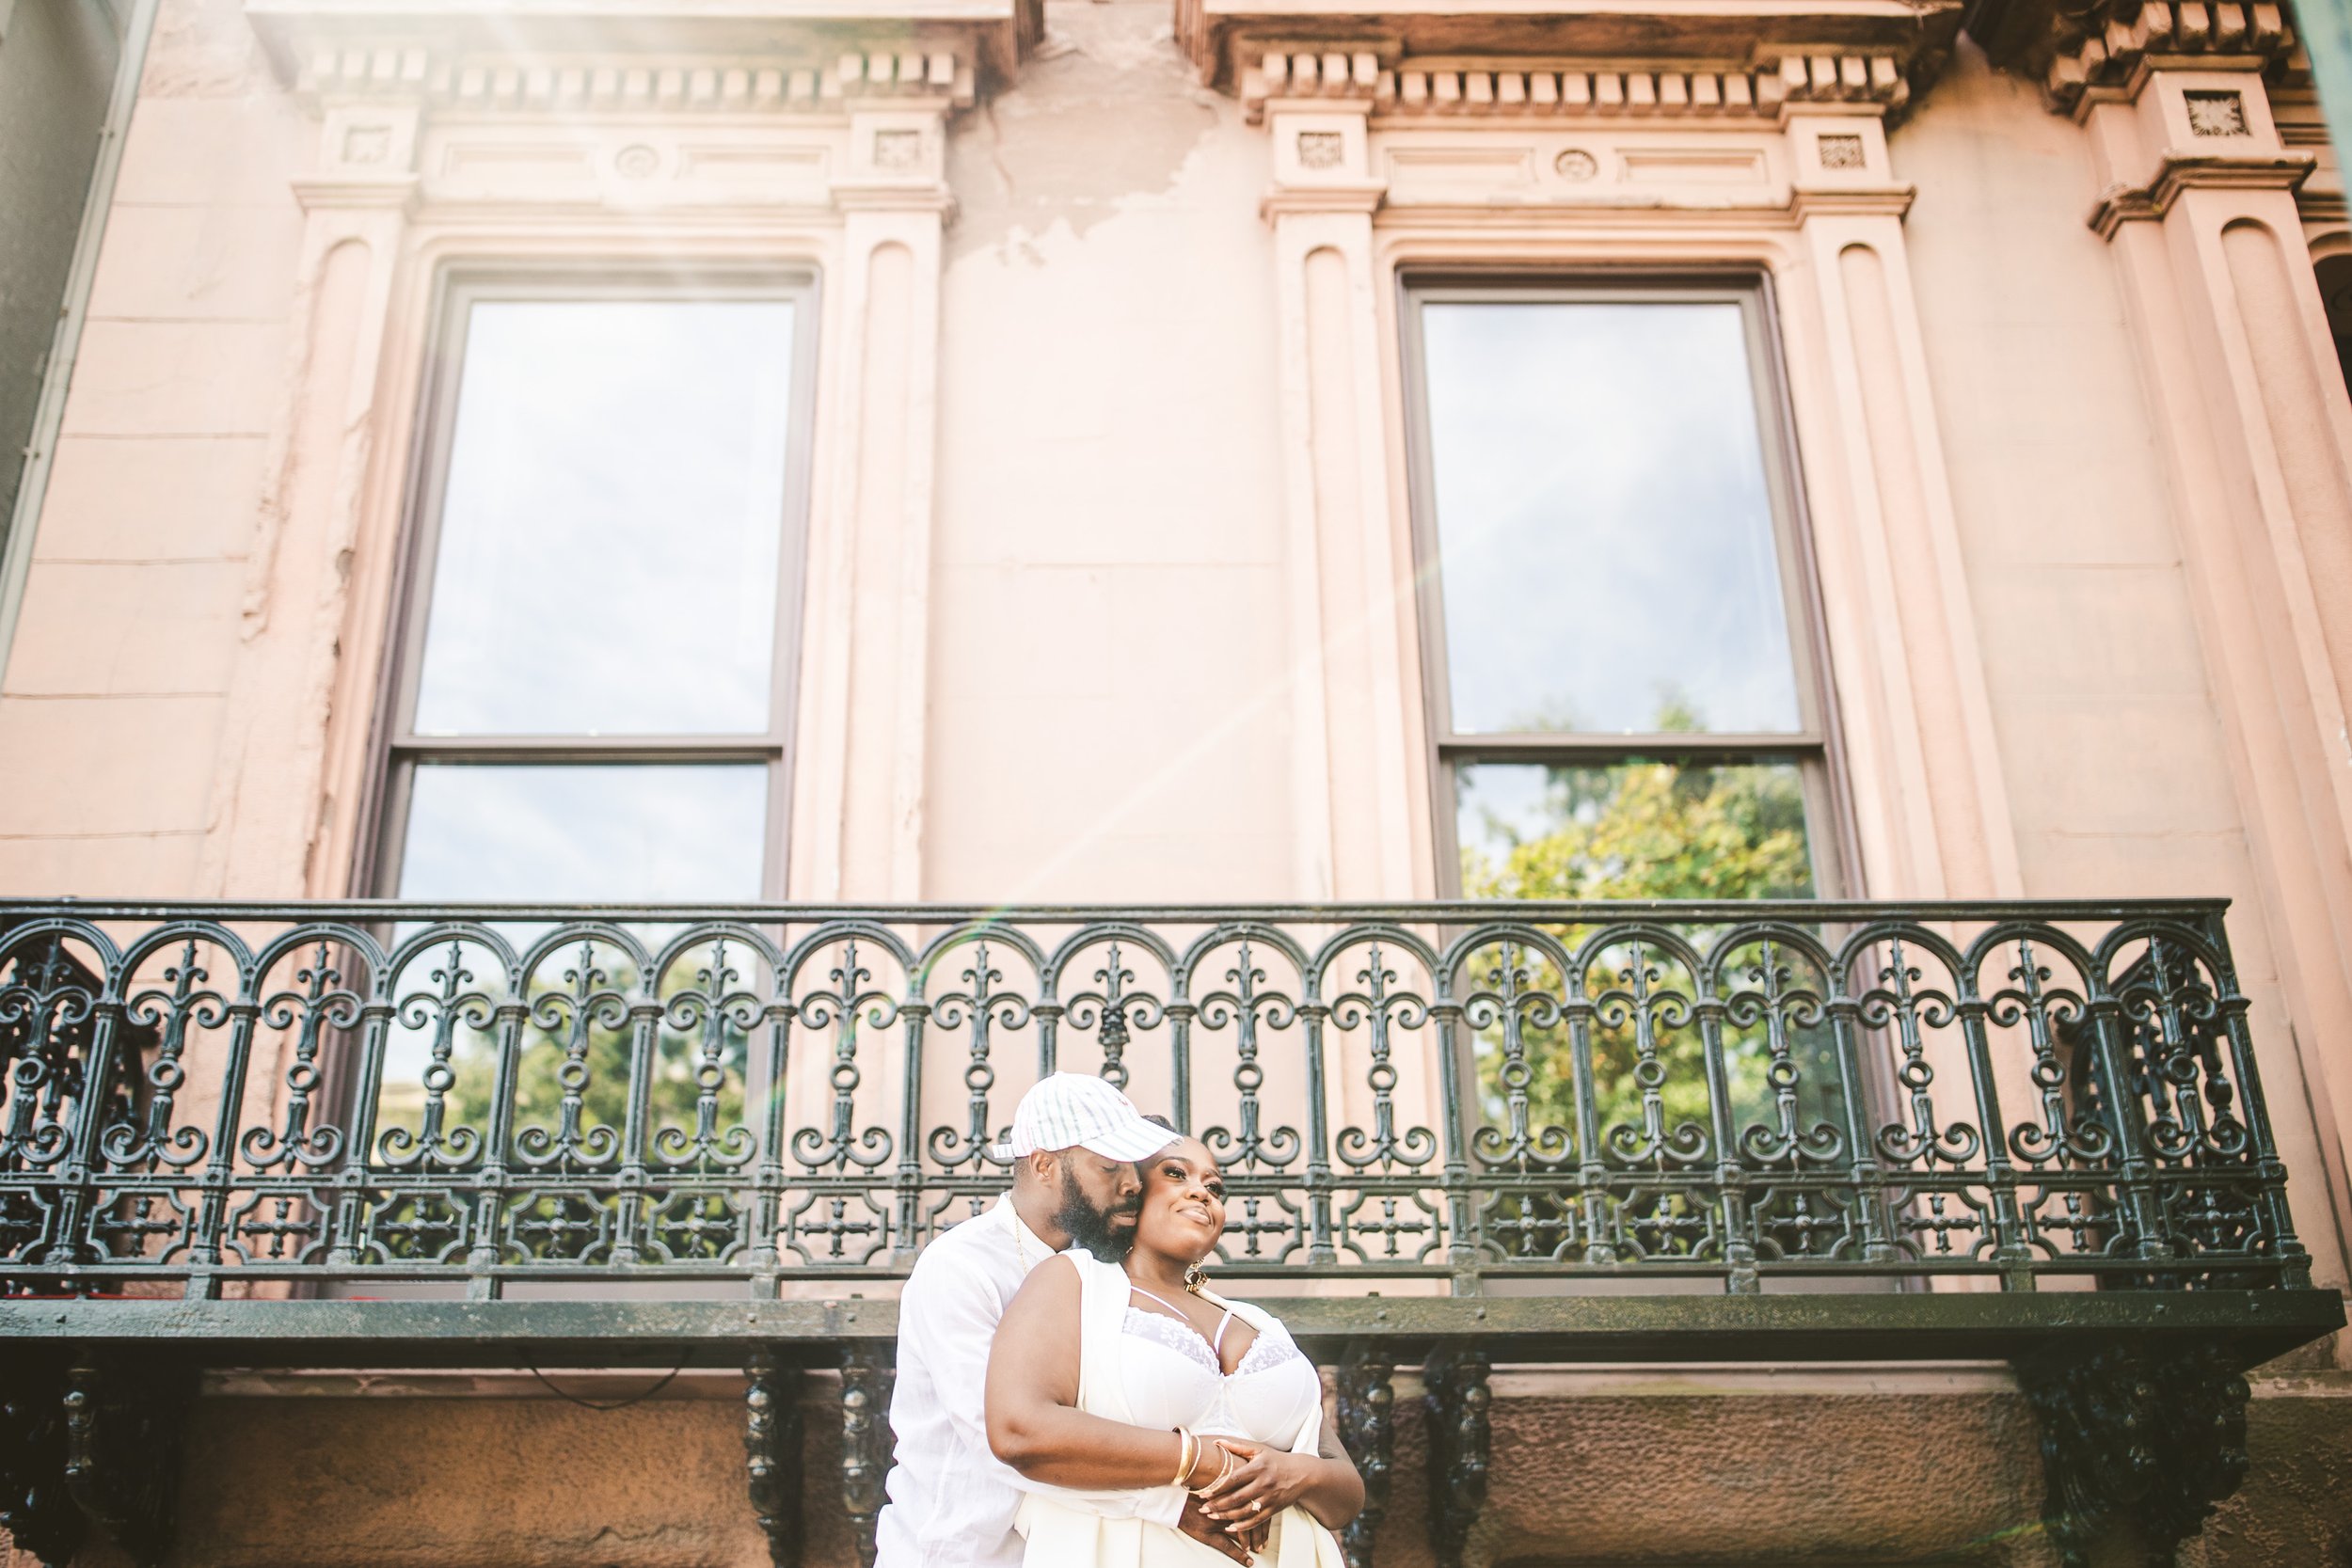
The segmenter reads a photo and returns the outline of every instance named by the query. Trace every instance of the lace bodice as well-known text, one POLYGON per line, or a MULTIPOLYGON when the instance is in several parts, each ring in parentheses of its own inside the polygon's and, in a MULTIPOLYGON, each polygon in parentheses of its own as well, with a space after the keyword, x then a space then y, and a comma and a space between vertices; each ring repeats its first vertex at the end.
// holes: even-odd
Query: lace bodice
POLYGON ((1254 1374, 1289 1359, 1301 1357, 1302 1354, 1278 1321, 1259 1335, 1231 1374, 1223 1373, 1214 1348, 1196 1329, 1163 1313, 1131 1306, 1126 1314, 1124 1333, 1152 1340, 1193 1361, 1211 1375, 1239 1377, 1254 1374))
POLYGON ((1288 1449, 1321 1402, 1321 1385, 1313 1368, 1278 1320, 1263 1319, 1255 1340, 1232 1373, 1224 1374, 1207 1340, 1188 1324, 1160 1312, 1131 1306, 1124 1316, 1121 1364, 1129 1402, 1138 1424, 1161 1427, 1188 1426, 1198 1433, 1241 1436, 1288 1449))

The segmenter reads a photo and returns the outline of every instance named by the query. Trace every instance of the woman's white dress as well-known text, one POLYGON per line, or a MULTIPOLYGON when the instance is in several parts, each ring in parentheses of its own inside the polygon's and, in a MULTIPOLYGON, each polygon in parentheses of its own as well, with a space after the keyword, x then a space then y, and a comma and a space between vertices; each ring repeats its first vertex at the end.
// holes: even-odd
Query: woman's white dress
MULTIPOLYGON (((1188 1323, 1131 1304, 1131 1284, 1123 1270, 1076 1249, 1062 1255, 1078 1268, 1082 1284, 1078 1408, 1106 1418, 1162 1431, 1187 1426, 1200 1436, 1242 1436, 1292 1452, 1316 1452, 1322 1416, 1320 1379, 1278 1319, 1252 1305, 1202 1295, 1257 1329, 1257 1338, 1232 1374, 1222 1374, 1215 1351, 1188 1323)), ((1025 1568, 1230 1568, 1230 1560, 1172 1528, 1134 1519, 1108 1519, 1065 1502, 1049 1487, 1027 1496, 1018 1524, 1026 1540, 1025 1568)), ((1343 1560, 1332 1533, 1299 1507, 1279 1513, 1259 1562, 1274 1568, 1343 1568, 1343 1560)))

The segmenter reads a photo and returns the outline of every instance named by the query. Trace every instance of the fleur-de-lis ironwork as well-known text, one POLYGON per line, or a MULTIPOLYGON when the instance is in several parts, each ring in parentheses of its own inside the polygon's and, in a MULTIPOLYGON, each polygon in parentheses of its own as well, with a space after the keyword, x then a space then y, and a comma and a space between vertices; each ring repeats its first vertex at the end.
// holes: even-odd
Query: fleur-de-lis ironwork
POLYGON ((379 1160, 393 1167, 432 1163, 456 1167, 473 1160, 482 1148, 481 1133, 473 1127, 449 1125, 448 1094, 456 1082, 453 1064, 460 1026, 486 1027, 492 1012, 488 997, 469 988, 475 978, 466 960, 468 943, 464 934, 451 934, 443 962, 428 971, 428 977, 438 988, 437 995, 414 995, 402 1000, 398 1017, 408 1029, 432 1028, 428 1060, 421 1080, 424 1094, 419 1130, 414 1132, 404 1127, 388 1128, 380 1136, 379 1160))
POLYGON ((28 965, 22 950, 17 954, 17 982, 0 988, 0 1047, 10 1059, 7 1069, 8 1116, 0 1127, 0 1164, 38 1167, 55 1165, 69 1155, 72 1144, 64 1108, 80 1090, 81 1063, 73 1048, 73 1036, 94 1014, 96 999, 79 966, 67 957, 61 938, 51 938, 37 959, 28 965))
POLYGON ((719 1126, 721 1097, 729 1081, 729 1061, 736 1053, 735 1045, 757 1022, 763 1009, 756 998, 731 986, 741 974, 727 963, 728 942, 723 937, 712 943, 709 960, 696 970, 698 989, 682 991, 669 1004, 668 1018, 673 1027, 694 1030, 698 1038, 693 1066, 695 1124, 691 1132, 676 1127, 660 1127, 654 1135, 655 1157, 667 1166, 694 1163, 712 1168, 734 1168, 749 1162, 757 1150, 753 1132, 739 1122, 723 1131, 719 1126))
POLYGON ((1633 1079, 1638 1090, 1641 1118, 1639 1129, 1620 1122, 1605 1130, 1609 1152, 1627 1164, 1645 1164, 1658 1171, 1701 1160, 1708 1153, 1708 1131, 1688 1120, 1668 1128, 1664 1091, 1669 1070, 1661 1051, 1660 1030, 1682 1027, 1691 1016, 1687 997, 1660 987, 1661 968, 1650 956, 1651 943, 1636 934, 1625 942, 1629 957, 1615 972, 1615 983, 1594 998, 1594 1017, 1604 1025, 1621 1030, 1630 1025, 1634 1056, 1633 1079))
POLYGON ((135 996, 126 1007, 126 1018, 156 1029, 158 1045, 145 1070, 150 1096, 143 1123, 128 1118, 111 1122, 101 1144, 106 1162, 119 1168, 156 1164, 182 1170, 206 1156, 210 1141, 201 1128, 172 1125, 179 1089, 185 1084, 184 1057, 190 1027, 206 1030, 221 1028, 230 1017, 224 997, 204 986, 210 975, 200 962, 198 942, 191 936, 183 944, 178 961, 166 967, 163 977, 171 985, 168 994, 151 990, 135 996))
POLYGON ((339 1127, 310 1127, 311 1103, 321 1083, 318 1060, 326 1028, 349 1028, 358 1018, 358 998, 338 985, 342 975, 332 963, 329 943, 317 942, 310 962, 295 971, 301 992, 279 991, 263 1001, 261 1017, 275 1028, 295 1030, 293 1061, 284 1073, 285 1090, 281 1125, 275 1133, 263 1126, 246 1131, 240 1150, 256 1168, 318 1166, 333 1162, 340 1154, 343 1138, 339 1127))
POLYGON ((800 999, 795 1009, 800 1022, 816 1029, 834 1029, 830 1131, 806 1126, 793 1134, 793 1157, 811 1169, 872 1169, 889 1162, 894 1148, 890 1132, 877 1125, 856 1130, 857 1093, 864 1078, 858 1056, 861 1024, 884 1029, 896 1019, 896 1006, 885 991, 867 986, 874 974, 859 961, 859 939, 853 931, 843 940, 840 961, 828 972, 834 989, 812 992, 800 999))
POLYGON ((973 944, 970 963, 960 972, 965 989, 941 993, 932 1001, 931 1019, 942 1029, 968 1028, 967 1060, 962 1075, 967 1094, 966 1123, 961 1131, 945 1125, 931 1130, 928 1141, 930 1159, 943 1170, 983 1169, 990 1164, 993 1140, 990 1122, 991 1094, 997 1081, 991 1038, 993 1028, 1016 1030, 1026 1026, 1032 1015, 1027 1001, 1017 993, 995 990, 1005 978, 1004 972, 992 964, 989 942, 984 937, 973 944))
POLYGON ((1340 1130, 1334 1148, 1342 1162, 1359 1171, 1376 1165, 1384 1170, 1426 1164, 1437 1153, 1436 1136, 1423 1125, 1398 1133, 1394 1095, 1399 1077, 1393 1062, 1392 1030, 1417 1031, 1428 1023, 1427 1003, 1410 992, 1393 993, 1398 973, 1387 965, 1379 941, 1369 943, 1363 967, 1355 976, 1361 990, 1343 993, 1332 1002, 1330 1019, 1343 1032, 1361 1026, 1368 1030, 1366 1085, 1373 1096, 1373 1125, 1369 1132, 1354 1125, 1340 1130))
MULTIPOLYGON (((1254 961, 1250 938, 1239 936, 1234 965, 1223 972, 1232 989, 1213 991, 1200 1000, 1200 1020, 1210 1029, 1222 1029, 1230 1021, 1234 1030, 1235 1065, 1232 1076, 1236 1101, 1235 1127, 1214 1126, 1202 1134, 1202 1141, 1228 1168, 1252 1173, 1264 1166, 1285 1167, 1296 1160, 1302 1147, 1298 1132, 1288 1125, 1263 1129, 1261 1095, 1266 1079, 1260 1054, 1260 1028, 1287 1029, 1297 1016, 1295 1002, 1283 992, 1262 990, 1268 974, 1254 961)), ((1251 1210, 1246 1222, 1255 1226, 1258 1215, 1251 1210)))
POLYGON ((570 1172, 608 1164, 617 1157, 621 1132, 609 1124, 586 1125, 585 1099, 595 1078, 593 1050, 597 1028, 616 1033, 628 1027, 628 1010, 626 996, 612 985, 594 939, 581 939, 572 964, 563 972, 564 990, 549 990, 533 998, 531 1017, 535 1026, 549 1035, 562 1030, 564 1059, 555 1071, 560 1097, 554 1129, 536 1122, 519 1127, 516 1135, 517 1162, 534 1168, 560 1167, 570 1172))
POLYGON ((1864 998, 1863 1015, 1877 1026, 1895 1025, 1901 1058, 1896 1069, 1897 1081, 1907 1093, 1911 1120, 1909 1126, 1891 1125, 1882 1130, 1877 1140, 1880 1154, 1898 1164, 1963 1164, 1976 1157, 1980 1144, 1975 1130, 1964 1121, 1941 1122, 1933 1092, 1936 1071, 1927 1059, 1924 1029, 1946 1026, 1954 1015, 1949 998, 1940 990, 1917 989, 1923 972, 1908 959, 1900 934, 1889 937, 1890 960, 1879 974, 1880 986, 1864 998))

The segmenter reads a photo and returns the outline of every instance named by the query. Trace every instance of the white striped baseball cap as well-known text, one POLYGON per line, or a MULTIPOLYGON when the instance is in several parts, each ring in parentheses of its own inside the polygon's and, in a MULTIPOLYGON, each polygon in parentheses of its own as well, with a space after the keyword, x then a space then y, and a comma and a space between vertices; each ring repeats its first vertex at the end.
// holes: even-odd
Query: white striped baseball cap
POLYGON ((1025 1095, 1017 1107, 1009 1135, 994 1146, 994 1158, 1007 1162, 1023 1159, 1039 1150, 1054 1151, 1081 1147, 1105 1159, 1133 1162, 1148 1159, 1176 1140, 1177 1134, 1147 1120, 1120 1090, 1097 1076, 1059 1071, 1044 1078, 1025 1095))

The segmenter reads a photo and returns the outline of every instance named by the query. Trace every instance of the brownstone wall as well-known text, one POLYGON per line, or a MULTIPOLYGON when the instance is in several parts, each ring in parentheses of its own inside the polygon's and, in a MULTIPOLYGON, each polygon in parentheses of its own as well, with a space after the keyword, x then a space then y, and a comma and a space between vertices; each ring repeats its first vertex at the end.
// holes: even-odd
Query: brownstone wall
MULTIPOLYGON (((2038 1521, 2042 1485, 2032 1413, 1998 1369, 1498 1372, 1490 1499, 1470 1544, 1472 1568, 1859 1568, 1928 1563, 2056 1568, 2038 1521)), ((216 1379, 190 1426, 175 1568, 765 1568, 768 1550, 745 1500, 739 1379, 691 1373, 645 1402, 609 1411, 565 1402, 521 1373, 480 1377, 216 1379)), ((2352 1563, 2352 1376, 2318 1370, 2260 1377, 2249 1417, 2251 1479, 2182 1557, 2183 1568, 2342 1568, 2352 1563)), ((805 1568, 850 1568, 855 1560, 835 1479, 834 1385, 812 1376, 805 1392, 805 1568)), ((1379 1568, 1428 1568, 1418 1384, 1399 1376, 1397 1476, 1380 1537, 1379 1568)), ((637 1374, 593 1380, 567 1373, 557 1384, 600 1403, 644 1387, 637 1374)), ((85 1549, 76 1568, 117 1568, 119 1553, 102 1544, 85 1549)), ((2116 1541, 2113 1561, 2142 1561, 2128 1541, 2116 1541)))

